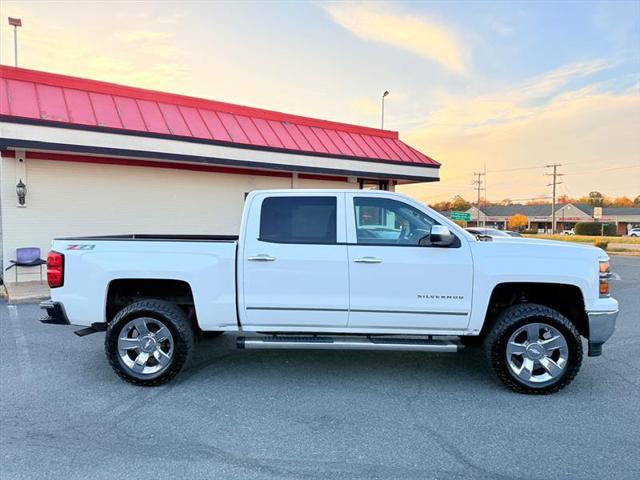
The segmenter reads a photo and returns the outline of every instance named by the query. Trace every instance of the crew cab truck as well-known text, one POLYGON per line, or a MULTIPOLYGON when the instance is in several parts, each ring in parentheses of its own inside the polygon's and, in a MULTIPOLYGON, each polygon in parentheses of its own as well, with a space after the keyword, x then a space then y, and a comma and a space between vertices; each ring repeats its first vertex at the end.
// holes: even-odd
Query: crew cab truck
POLYGON ((587 338, 589 356, 600 355, 603 343, 613 334, 619 304, 609 294, 609 257, 599 248, 552 241, 474 236, 440 214, 407 197, 393 192, 354 190, 287 190, 250 192, 246 200, 239 237, 211 236, 129 235, 56 239, 46 261, 51 300, 41 305, 50 314, 43 322, 80 325, 79 335, 105 330, 105 355, 118 376, 136 385, 159 385, 173 378, 187 362, 202 332, 235 332, 238 348, 402 350, 433 352, 457 352, 467 344, 482 341, 491 365, 502 382, 519 393, 552 393, 572 382, 584 359, 581 337, 587 338))

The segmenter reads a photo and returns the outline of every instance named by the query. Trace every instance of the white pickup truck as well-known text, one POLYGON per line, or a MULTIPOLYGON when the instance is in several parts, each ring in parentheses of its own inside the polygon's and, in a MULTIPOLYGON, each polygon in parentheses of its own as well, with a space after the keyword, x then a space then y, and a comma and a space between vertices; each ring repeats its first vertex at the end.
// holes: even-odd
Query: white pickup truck
POLYGON ((563 242, 473 236, 440 214, 407 197, 391 192, 355 190, 285 190, 253 192, 247 196, 239 237, 134 235, 56 239, 47 260, 47 273, 52 299, 42 304, 49 317, 42 322, 84 326, 79 335, 106 330, 105 349, 110 364, 122 379, 138 385, 159 385, 173 378, 187 362, 198 336, 206 332, 235 332, 238 348, 286 348, 386 350, 456 352, 466 344, 482 339, 490 362, 501 381, 515 391, 527 393, 552 393, 568 385, 579 371, 583 355, 582 336, 588 340, 589 356, 600 355, 603 343, 613 334, 619 304, 609 294, 609 257, 600 249, 563 242))

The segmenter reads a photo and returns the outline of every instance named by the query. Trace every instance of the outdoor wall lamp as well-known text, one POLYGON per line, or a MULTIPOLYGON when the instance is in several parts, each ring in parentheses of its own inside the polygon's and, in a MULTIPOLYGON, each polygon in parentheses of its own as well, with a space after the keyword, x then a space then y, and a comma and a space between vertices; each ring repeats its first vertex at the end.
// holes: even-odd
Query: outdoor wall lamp
POLYGON ((22 179, 20 179, 16 186, 16 191, 19 205, 21 206, 25 205, 25 202, 27 191, 26 185, 23 183, 22 179))

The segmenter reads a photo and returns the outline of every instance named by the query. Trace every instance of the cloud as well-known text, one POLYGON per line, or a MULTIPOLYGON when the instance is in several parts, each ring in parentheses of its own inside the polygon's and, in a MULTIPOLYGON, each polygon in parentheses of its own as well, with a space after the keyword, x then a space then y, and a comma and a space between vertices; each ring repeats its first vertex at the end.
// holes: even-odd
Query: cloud
POLYGON ((162 31, 141 30, 143 31, 135 31, 119 32, 115 34, 115 37, 124 41, 129 42, 153 42, 166 40, 172 37, 173 33, 162 31))
POLYGON ((423 16, 418 16, 391 11, 389 4, 384 4, 384 9, 380 6, 375 4, 343 3, 324 4, 326 11, 334 21, 358 37, 368 40, 387 44, 406 50, 437 63, 449 71, 457 74, 466 75, 468 71, 467 51, 456 32, 450 27, 423 16))
MULTIPOLYGON (((420 124, 413 130, 427 129, 431 131, 442 129, 456 134, 478 132, 489 127, 525 119, 539 114, 544 108, 545 103, 557 98, 571 82, 583 78, 610 67, 610 63, 598 59, 590 61, 571 63, 560 67, 512 86, 479 95, 475 94, 460 95, 439 91, 434 94, 437 107, 427 119, 408 121, 409 123, 420 124)), ((597 87, 595 83, 566 93, 562 95, 583 95, 597 87)))
POLYGON ((366 114, 375 114, 379 113, 380 109, 380 105, 374 102, 369 99, 355 99, 351 104, 352 107, 356 112, 366 114))
MULTIPOLYGON (((45 11, 40 11, 35 4, 19 4, 18 15, 29 19, 28 30, 20 37, 20 52, 21 66, 41 70, 55 72, 155 89, 172 91, 189 80, 188 69, 183 59, 189 55, 175 44, 172 29, 139 29, 139 17, 130 18, 122 12, 122 19, 115 31, 106 24, 97 24, 79 32, 69 28, 62 22, 53 21, 45 11)), ((2 28, 2 63, 8 63, 4 57, 8 51, 7 46, 12 44, 10 30, 2 28)))
POLYGON ((639 195, 637 179, 640 169, 640 92, 631 88, 616 92, 602 90, 597 82, 570 89, 564 88, 571 82, 607 67, 606 62, 594 61, 567 65, 519 84, 477 97, 448 95, 439 99, 440 105, 423 125, 403 135, 403 140, 428 153, 443 163, 440 185, 405 187, 407 192, 427 201, 451 198, 457 193, 472 199, 471 174, 486 167, 490 171, 520 168, 524 170, 489 173, 488 178, 488 195, 489 199, 512 198, 528 198, 549 194, 543 165, 552 162, 563 163, 564 186, 570 194, 579 195, 595 189, 614 195, 639 195), (603 167, 619 169, 608 174, 603 167), (543 95, 547 97, 541 102, 532 102, 543 95))

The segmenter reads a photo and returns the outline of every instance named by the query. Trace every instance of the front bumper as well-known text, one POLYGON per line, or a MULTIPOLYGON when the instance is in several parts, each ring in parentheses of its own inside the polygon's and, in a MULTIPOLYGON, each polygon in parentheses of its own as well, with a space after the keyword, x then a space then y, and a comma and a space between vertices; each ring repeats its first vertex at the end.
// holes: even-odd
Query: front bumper
POLYGON ((589 327, 589 356, 599 356, 602 352, 602 345, 612 336, 615 326, 617 317, 619 312, 617 310, 613 311, 599 311, 587 312, 589 327))
POLYGON ((48 316, 40 320, 42 323, 49 324, 65 325, 69 325, 70 323, 63 306, 62 303, 49 300, 40 303, 40 308, 46 310, 47 315, 48 316))

